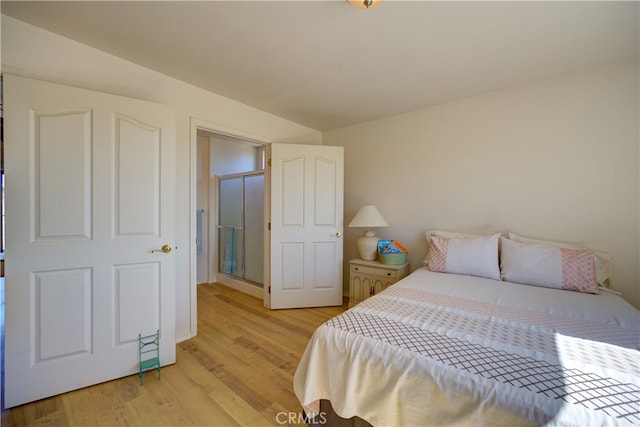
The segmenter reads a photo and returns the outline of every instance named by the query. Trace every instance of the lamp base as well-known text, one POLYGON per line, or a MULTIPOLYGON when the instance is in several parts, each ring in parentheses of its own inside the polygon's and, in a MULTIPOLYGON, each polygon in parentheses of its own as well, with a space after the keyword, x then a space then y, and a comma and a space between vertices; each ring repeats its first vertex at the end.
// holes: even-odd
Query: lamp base
POLYGON ((356 242, 360 257, 360 259, 364 260, 371 261, 375 260, 377 256, 377 244, 379 239, 372 230, 365 230, 362 236, 358 238, 356 242))

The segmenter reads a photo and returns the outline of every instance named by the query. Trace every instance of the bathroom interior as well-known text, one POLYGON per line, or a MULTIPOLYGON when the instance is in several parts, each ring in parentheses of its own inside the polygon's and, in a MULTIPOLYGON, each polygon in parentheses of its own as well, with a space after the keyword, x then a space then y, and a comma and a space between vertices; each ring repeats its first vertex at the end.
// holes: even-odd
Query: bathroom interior
POLYGON ((265 146, 259 143, 226 135, 204 131, 198 131, 196 216, 197 284, 217 282, 260 298, 263 297, 264 211, 264 182, 265 146))

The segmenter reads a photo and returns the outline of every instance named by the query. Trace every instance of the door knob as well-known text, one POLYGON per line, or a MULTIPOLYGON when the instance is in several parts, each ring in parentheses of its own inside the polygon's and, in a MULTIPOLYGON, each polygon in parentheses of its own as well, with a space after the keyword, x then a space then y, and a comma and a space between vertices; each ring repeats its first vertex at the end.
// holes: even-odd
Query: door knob
POLYGON ((166 244, 161 247, 163 248, 157 249, 153 249, 152 248, 151 253, 158 252, 169 253, 173 250, 172 249, 171 245, 167 244, 166 244))
POLYGON ((341 237, 342 235, 342 233, 340 232, 336 232, 336 237, 341 237))

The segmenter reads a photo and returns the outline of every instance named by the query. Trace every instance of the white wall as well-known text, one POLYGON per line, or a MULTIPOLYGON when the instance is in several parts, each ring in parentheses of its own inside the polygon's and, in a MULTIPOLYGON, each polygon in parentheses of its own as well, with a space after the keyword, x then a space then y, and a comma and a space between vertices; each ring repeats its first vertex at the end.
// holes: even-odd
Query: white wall
POLYGON ((176 137, 177 141, 176 162, 176 187, 177 191, 176 228, 176 337, 180 340, 191 337, 191 282, 196 280, 191 275, 190 259, 191 251, 195 251, 195 236, 190 223, 196 219, 190 217, 190 122, 192 118, 211 123, 232 133, 236 130, 245 137, 255 136, 256 140, 274 142, 291 142, 309 144, 322 144, 322 134, 316 131, 209 92, 60 36, 2 15, 2 72, 15 74, 170 105, 176 108, 176 137))
POLYGON ((252 145, 239 140, 234 140, 222 137, 213 134, 210 139, 211 143, 211 150, 210 165, 211 177, 247 172, 251 172, 259 169, 258 156, 261 147, 252 145))
MULTIPOLYGON (((345 147, 345 223, 349 223, 361 204, 375 204, 391 226, 376 230, 380 238, 394 238, 409 247, 412 271, 420 266, 426 254, 425 230, 431 228, 472 232, 509 231, 544 238, 583 243, 590 247, 610 252, 614 260, 613 287, 621 291, 629 302, 640 308, 639 149, 638 64, 619 64, 509 89, 359 125, 326 132, 323 136, 325 145, 339 145, 345 147)), ((346 229, 345 260, 357 257, 355 241, 361 230, 346 229)))

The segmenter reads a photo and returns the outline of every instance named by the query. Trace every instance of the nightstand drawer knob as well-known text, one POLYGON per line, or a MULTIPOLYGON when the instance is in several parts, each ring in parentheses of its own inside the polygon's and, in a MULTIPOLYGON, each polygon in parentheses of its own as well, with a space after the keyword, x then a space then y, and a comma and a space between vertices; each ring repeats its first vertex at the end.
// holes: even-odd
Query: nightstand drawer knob
POLYGON ((391 277, 389 276, 393 275, 389 272, 387 274, 387 276, 391 277))

